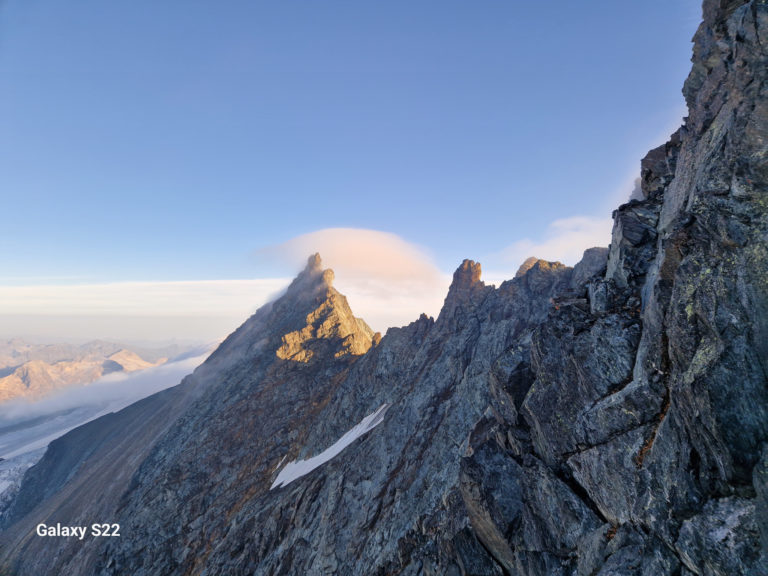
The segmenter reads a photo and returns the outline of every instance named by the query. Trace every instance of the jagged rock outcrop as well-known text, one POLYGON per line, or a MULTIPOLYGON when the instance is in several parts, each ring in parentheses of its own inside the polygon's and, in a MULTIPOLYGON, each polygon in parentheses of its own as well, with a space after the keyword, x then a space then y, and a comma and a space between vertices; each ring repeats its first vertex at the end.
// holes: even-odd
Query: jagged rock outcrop
POLYGON ((694 66, 684 90, 691 111, 684 127, 642 162, 642 196, 616 209, 610 249, 590 249, 576 268, 530 258, 514 278, 495 288, 483 285, 479 263, 466 260, 458 268, 438 319, 423 317, 378 339, 353 315, 315 256, 282 297, 259 310, 180 385, 54 441, 41 463, 29 470, 0 543, 9 572, 101 574, 285 574, 760 575, 768 575, 768 305, 768 98, 768 5, 760 1, 704 1, 704 21, 695 37, 694 66), (72 523, 95 516, 121 524, 122 538, 52 543, 30 535, 35 522, 59 519, 72 523), (335 456, 287 483, 274 483, 285 464, 321 454, 381 406, 384 420, 335 456), (143 431, 139 441, 116 433, 133 427, 143 431))
MULTIPOLYGON (((309 260, 307 270, 297 280, 292 289, 296 291, 307 288, 299 286, 303 282, 310 283, 318 276, 322 278, 321 284, 328 287, 318 297, 320 304, 306 316, 306 325, 282 336, 282 344, 276 352, 277 358, 307 363, 316 353, 321 355, 326 347, 341 339, 341 346, 332 355, 337 358, 348 354, 357 355, 364 354, 372 344, 374 334, 364 321, 353 316, 345 297, 332 288, 333 270, 322 270, 320 255, 315 253, 309 260)), ((322 290, 318 288, 309 288, 313 290, 322 290)))
MULTIPOLYGON (((77 478, 91 478, 81 485, 92 491, 102 468, 88 474, 89 461, 107 462, 99 447, 88 448, 94 456, 62 456, 82 444, 67 436, 55 443, 25 481, 10 528, 3 537, 3 549, 21 565, 41 571, 88 567, 86 572, 148 574, 196 572, 204 561, 209 572, 223 574, 278 571, 318 573, 349 569, 350 554, 370 559, 356 570, 388 572, 409 558, 410 570, 417 570, 431 533, 461 533, 456 542, 449 540, 430 552, 437 573, 456 565, 454 547, 470 561, 493 567, 470 528, 460 499, 459 464, 469 433, 490 405, 515 415, 515 398, 524 396, 527 350, 531 329, 545 318, 553 297, 568 287, 573 271, 563 265, 538 262, 526 275, 494 289, 482 284, 479 265, 466 260, 457 272, 438 321, 423 317, 405 328, 393 329, 364 355, 338 354, 351 348, 347 329, 357 326, 343 299, 328 284, 332 276, 313 260, 281 298, 262 309, 231 336, 192 377, 162 398, 144 400, 148 408, 184 392, 185 407, 171 413, 155 441, 143 441, 143 451, 121 472, 131 483, 109 487, 120 498, 111 517, 130 537, 106 543, 99 541, 70 543, 70 553, 52 557, 41 550, 47 546, 28 534, 41 514, 50 517, 79 504, 87 509, 77 478), (269 489, 282 463, 322 452, 368 413, 385 403, 390 404, 383 423, 332 461, 283 488, 269 489), (298 360, 280 358, 286 335, 304 330, 320 312, 333 321, 301 342, 313 354, 298 360), (74 462, 75 485, 57 471, 61 461, 74 462), (29 509, 37 496, 46 502, 29 509)), ((126 428, 132 427, 128 410, 92 423, 93 430, 113 427, 118 417, 126 428)), ((372 341, 367 327, 354 333, 355 341, 372 341)))
MULTIPOLYGON (((180 541, 172 548, 151 545, 137 558, 132 541, 115 542, 102 556, 101 573, 141 573, 188 572, 199 562, 201 529, 212 546, 205 556, 209 573, 276 573, 389 572, 402 568, 404 560, 415 571, 422 562, 416 552, 430 540, 422 530, 452 532, 467 522, 461 510, 441 503, 445 497, 458 504, 458 458, 446 461, 445 455, 459 451, 472 427, 492 400, 487 378, 492 364, 508 347, 546 315, 550 298, 567 285, 571 270, 562 266, 538 267, 535 293, 522 280, 495 290, 481 284, 479 265, 466 260, 455 276, 443 310, 436 322, 425 317, 404 328, 391 331, 366 355, 333 369, 332 354, 325 354, 321 364, 278 362, 273 373, 253 377, 256 388, 246 391, 241 384, 232 392, 248 404, 243 413, 221 409, 220 389, 216 389, 218 406, 160 442, 134 481, 150 490, 129 493, 119 518, 131 532, 162 533, 180 541), (283 488, 268 490, 282 462, 321 453, 366 415, 385 403, 390 405, 382 424, 337 458, 283 488), (213 447, 204 447, 198 438, 208 433, 218 446, 233 427, 245 441, 242 449, 229 449, 227 463, 209 461, 213 447), (170 500, 168 470, 204 469, 207 474, 197 482, 183 482, 185 491, 179 495, 175 476, 170 500), (367 558, 354 569, 349 558, 367 558), (178 527, 180 516, 189 536, 178 527), (309 387, 314 397, 305 398, 309 387), (197 455, 193 462, 184 454, 197 455)), ((456 563, 435 550, 437 574, 456 563)), ((463 532, 473 550, 480 546, 469 531, 463 532)), ((478 553, 474 555, 490 567, 494 562, 478 553)))
MULTIPOLYGON (((542 546, 524 526, 506 538, 506 550, 497 551, 494 539, 487 537, 486 547, 511 573, 539 574, 573 570, 585 574, 768 574, 764 535, 760 536, 762 493, 761 458, 768 439, 768 392, 766 364, 767 231, 766 180, 768 6, 759 2, 704 2, 705 20, 695 37, 694 68, 684 90, 691 111, 685 126, 665 145, 649 153, 642 165, 643 200, 631 201, 617 210, 606 276, 586 283, 588 306, 561 306, 534 332, 531 359, 534 381, 522 405, 523 423, 499 422, 489 443, 508 457, 492 466, 477 466, 472 455, 465 468, 487 471, 475 492, 498 485, 491 474, 496 468, 532 461, 560 477, 603 523, 604 539, 585 532, 578 544, 559 537, 553 546, 542 546), (529 425, 531 445, 507 450, 498 439, 529 425)), ((519 496, 517 488, 509 488, 517 499, 510 509, 533 508, 549 495, 519 496)), ((569 533, 592 528, 590 522, 572 514, 569 533)), ((495 524, 499 533, 515 518, 502 517, 495 524)))

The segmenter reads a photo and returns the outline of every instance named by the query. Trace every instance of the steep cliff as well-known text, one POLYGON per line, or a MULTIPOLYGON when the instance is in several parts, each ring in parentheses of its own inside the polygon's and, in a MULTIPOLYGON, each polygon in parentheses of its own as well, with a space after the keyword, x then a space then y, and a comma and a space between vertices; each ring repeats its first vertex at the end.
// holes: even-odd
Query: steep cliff
POLYGON ((3 561, 10 572, 94 574, 437 574, 614 575, 768 574, 768 74, 768 6, 763 1, 704 1, 704 20, 695 37, 693 69, 684 89, 690 113, 683 127, 642 161, 641 196, 616 210, 610 249, 590 249, 575 269, 539 260, 527 260, 515 277, 496 288, 482 284, 479 264, 466 260, 457 270, 440 314, 376 336, 350 310, 315 256, 282 297, 258 311, 181 385, 73 432, 54 443, 27 476, 0 539, 3 561), (121 538, 53 541, 32 534, 37 522, 117 522, 121 538))
POLYGON ((629 202, 614 213, 614 229, 605 278, 589 280, 581 291, 588 305, 559 307, 534 332, 531 354, 532 382, 517 422, 497 419, 474 430, 479 447, 461 463, 468 486, 464 493, 478 537, 498 563, 514 574, 596 573, 601 574, 768 574, 765 523, 765 466, 768 419, 767 353, 768 237, 768 98, 768 6, 763 2, 704 2, 704 21, 695 36, 694 65, 684 90, 690 113, 684 126, 664 145, 650 152, 642 163, 642 200, 629 202), (570 489, 563 495, 532 478, 558 478, 570 489), (531 443, 504 442, 504 435, 528 428, 531 443), (559 525, 540 530, 547 518, 557 518, 559 525), (501 479, 497 471, 505 465, 512 472, 501 479))

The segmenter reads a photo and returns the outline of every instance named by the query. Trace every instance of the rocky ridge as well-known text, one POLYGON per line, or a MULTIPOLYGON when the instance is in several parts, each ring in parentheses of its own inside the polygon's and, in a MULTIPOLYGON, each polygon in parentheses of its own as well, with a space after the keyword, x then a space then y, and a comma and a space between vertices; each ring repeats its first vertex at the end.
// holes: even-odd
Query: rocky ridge
POLYGON ((496 288, 483 285, 479 264, 467 260, 458 268, 438 319, 422 317, 379 338, 353 315, 315 256, 282 297, 259 310, 180 385, 54 441, 42 461, 29 471, 0 542, 6 569, 22 573, 143 574, 348 574, 701 575, 768 574, 768 204, 768 6, 763 1, 704 1, 704 20, 695 37, 693 69, 684 89, 690 112, 684 127, 642 161, 641 197, 616 209, 611 248, 590 250, 577 267, 528 260, 515 277, 496 288), (65 518, 69 523, 95 515, 121 523, 123 538, 51 545, 29 535, 40 519, 65 518), (285 462, 320 454, 365 417, 388 403, 383 422, 319 468, 281 488, 269 489, 285 462), (142 426, 142 440, 127 439, 118 431, 142 426), (104 483, 106 470, 119 471, 118 478, 104 483), (94 491, 104 495, 97 505, 89 500, 94 491))

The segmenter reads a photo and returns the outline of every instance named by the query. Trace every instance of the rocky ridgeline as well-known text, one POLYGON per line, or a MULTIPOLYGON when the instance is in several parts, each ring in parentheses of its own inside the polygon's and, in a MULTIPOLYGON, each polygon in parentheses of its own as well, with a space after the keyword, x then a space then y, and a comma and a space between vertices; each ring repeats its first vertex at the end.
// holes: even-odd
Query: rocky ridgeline
POLYGON ((642 197, 617 209, 610 249, 590 249, 575 268, 529 259, 514 278, 495 288, 482 284, 479 264, 466 260, 457 270, 440 314, 376 336, 350 310, 315 256, 282 297, 256 312, 183 384, 78 429, 52 444, 40 464, 30 469, 0 540, 4 562, 11 573, 133 574, 289 574, 760 575, 768 574, 768 105, 768 5, 761 1, 704 1, 704 21, 695 37, 694 66, 684 90, 690 111, 684 127, 642 161, 642 197), (270 488, 284 464, 322 453, 385 403, 384 421, 319 467, 281 487, 270 488), (54 541, 32 535, 38 522, 89 523, 96 519, 121 523, 121 538, 54 541), (142 430, 135 439, 124 430, 142 430))

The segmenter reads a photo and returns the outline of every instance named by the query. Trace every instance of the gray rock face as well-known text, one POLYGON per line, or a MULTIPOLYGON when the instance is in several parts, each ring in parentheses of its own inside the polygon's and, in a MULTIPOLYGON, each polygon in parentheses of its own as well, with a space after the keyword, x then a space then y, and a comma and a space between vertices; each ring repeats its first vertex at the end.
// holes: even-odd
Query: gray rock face
POLYGON ((705 505, 701 514, 683 522, 676 545, 676 549, 685 565, 694 570, 701 570, 714 575, 746 574, 764 572, 765 566, 759 567, 760 555, 759 541, 755 536, 757 531, 755 506, 754 502, 734 497, 729 497, 718 500, 712 500, 705 505))
POLYGON ((704 22, 695 36, 694 65, 684 90, 691 111, 684 127, 642 162, 642 197, 618 208, 610 249, 591 249, 574 269, 532 258, 497 289, 483 285, 479 264, 466 260, 458 269, 437 321, 425 316, 378 339, 354 316, 315 256, 283 296, 250 318, 182 385, 91 424, 95 439, 82 429, 62 438, 26 476, 12 519, 0 537, 3 562, 10 572, 118 575, 361 574, 683 575, 768 574, 768 160, 768 5, 761 1, 704 1, 704 22), (38 521, 96 516, 121 523, 123 538, 43 545, 29 533, 38 521), (358 423, 386 403, 383 422, 352 442, 337 455, 283 486, 271 488, 285 464, 323 454, 358 423), (123 427, 143 429, 140 440, 107 433, 123 427), (107 473, 120 470, 119 479, 106 481, 107 473))
POLYGON ((594 276, 603 275, 606 269, 609 252, 609 248, 599 247, 588 248, 584 253, 582 260, 576 264, 571 281, 571 287, 575 290, 583 289, 583 286, 594 276))

